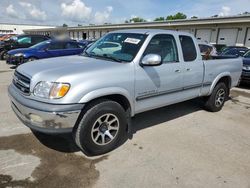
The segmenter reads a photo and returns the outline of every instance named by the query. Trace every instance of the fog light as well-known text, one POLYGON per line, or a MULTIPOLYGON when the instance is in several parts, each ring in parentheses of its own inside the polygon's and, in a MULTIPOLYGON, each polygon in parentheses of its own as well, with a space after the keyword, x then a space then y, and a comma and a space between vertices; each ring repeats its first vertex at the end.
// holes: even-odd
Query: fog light
POLYGON ((40 123, 43 122, 43 119, 39 116, 35 114, 30 114, 29 116, 31 121, 40 123))

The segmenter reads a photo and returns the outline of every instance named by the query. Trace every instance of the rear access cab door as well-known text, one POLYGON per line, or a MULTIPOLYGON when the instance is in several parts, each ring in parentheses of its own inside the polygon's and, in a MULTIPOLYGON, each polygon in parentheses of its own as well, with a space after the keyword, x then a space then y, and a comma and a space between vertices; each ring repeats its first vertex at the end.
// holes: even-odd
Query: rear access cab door
MULTIPOLYGON (((198 45, 195 42, 195 38, 191 36, 185 35, 179 35, 179 41, 181 45, 181 52, 182 54, 180 58, 181 60, 181 65, 183 73, 183 82, 182 84, 183 88, 182 95, 184 99, 191 99, 199 96, 201 91, 202 85, 203 87, 204 70, 204 66, 201 55, 200 54, 198 45)), ((208 83, 204 83, 205 84, 210 84, 208 83)))

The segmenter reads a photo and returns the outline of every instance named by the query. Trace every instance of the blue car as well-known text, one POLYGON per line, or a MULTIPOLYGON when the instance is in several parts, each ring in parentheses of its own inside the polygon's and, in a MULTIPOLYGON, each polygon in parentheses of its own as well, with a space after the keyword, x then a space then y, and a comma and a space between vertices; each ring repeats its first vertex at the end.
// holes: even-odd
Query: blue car
POLYGON ((241 77, 241 81, 242 83, 246 83, 250 84, 250 49, 243 57, 243 68, 241 77))
POLYGON ((72 40, 68 41, 54 40, 49 40, 42 42, 28 48, 22 48, 8 51, 6 63, 9 64, 17 65, 38 59, 48 58, 55 57, 73 55, 81 54, 86 46, 86 44, 81 42, 72 41, 72 40))

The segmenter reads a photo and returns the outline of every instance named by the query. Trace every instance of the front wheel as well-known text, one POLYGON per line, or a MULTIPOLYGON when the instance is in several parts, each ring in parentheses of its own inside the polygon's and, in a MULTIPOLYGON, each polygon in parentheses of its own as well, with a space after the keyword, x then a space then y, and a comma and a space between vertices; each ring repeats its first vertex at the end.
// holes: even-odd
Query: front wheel
POLYGON ((205 108, 209 111, 213 112, 217 112, 221 110, 225 102, 228 97, 229 93, 229 89, 226 87, 225 83, 221 82, 217 84, 213 90, 213 91, 211 95, 205 98, 205 108))
POLYGON ((7 51, 2 51, 0 54, 0 59, 2 60, 6 60, 7 58, 7 51))
POLYGON ((88 106, 78 126, 75 131, 74 135, 75 141, 79 148, 87 155, 91 156, 104 154, 114 149, 120 145, 125 139, 127 134, 126 127, 127 129, 127 120, 125 111, 121 105, 114 101, 106 100, 102 100, 100 101, 96 101, 88 106))

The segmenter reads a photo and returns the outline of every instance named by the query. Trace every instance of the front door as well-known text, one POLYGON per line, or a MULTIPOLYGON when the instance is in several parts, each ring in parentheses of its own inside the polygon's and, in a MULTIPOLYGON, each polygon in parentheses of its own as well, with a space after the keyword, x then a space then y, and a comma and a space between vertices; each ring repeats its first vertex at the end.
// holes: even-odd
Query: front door
POLYGON ((158 34, 153 37, 147 47, 144 53, 142 58, 148 54, 157 54, 161 56, 162 60, 162 64, 159 66, 143 66, 137 65, 135 75, 136 73, 135 93, 136 101, 136 113, 156 108, 177 102, 181 99, 179 93, 182 89, 182 69, 181 64, 179 61, 177 48, 176 44, 176 40, 174 36, 167 34, 158 34))

